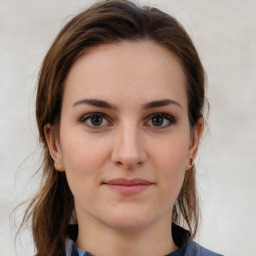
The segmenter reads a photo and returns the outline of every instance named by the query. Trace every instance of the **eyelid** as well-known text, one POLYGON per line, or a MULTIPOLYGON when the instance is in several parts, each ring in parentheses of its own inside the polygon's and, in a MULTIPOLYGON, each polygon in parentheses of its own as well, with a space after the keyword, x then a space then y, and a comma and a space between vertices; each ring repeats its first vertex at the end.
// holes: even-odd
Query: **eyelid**
POLYGON ((111 126, 112 124, 110 120, 109 120, 110 118, 105 114, 101 112, 91 112, 93 113, 89 113, 82 116, 79 120, 80 123, 91 129, 98 129, 102 128, 106 126, 111 126), (103 125, 95 126, 87 124, 86 121, 90 119, 90 118, 94 116, 99 116, 107 121, 108 123, 107 125, 103 125))
POLYGON ((169 121, 168 125, 162 126, 146 125, 149 126, 160 129, 166 128, 170 126, 171 125, 177 124, 176 123, 176 118, 169 114, 161 112, 156 112, 158 113, 149 114, 151 115, 147 116, 146 120, 148 120, 144 123, 148 124, 147 123, 153 120, 151 119, 157 116, 159 116, 169 121))
MULTIPOLYGON (((84 125, 90 129, 99 129, 103 128, 107 126, 111 126, 114 124, 113 123, 110 117, 107 115, 101 112, 90 112, 92 113, 84 114, 80 119, 79 117, 79 122, 84 125), (106 123, 108 124, 101 124, 97 126, 91 125, 85 122, 95 116, 99 116, 108 122, 106 123)), ((175 124, 176 122, 176 118, 172 115, 166 113, 160 112, 156 112, 158 113, 153 113, 147 116, 145 119, 144 125, 159 129, 163 129, 175 124), (163 125, 159 126, 151 124, 148 123, 151 122, 154 117, 159 117, 159 116, 168 121, 168 124, 163 125)))

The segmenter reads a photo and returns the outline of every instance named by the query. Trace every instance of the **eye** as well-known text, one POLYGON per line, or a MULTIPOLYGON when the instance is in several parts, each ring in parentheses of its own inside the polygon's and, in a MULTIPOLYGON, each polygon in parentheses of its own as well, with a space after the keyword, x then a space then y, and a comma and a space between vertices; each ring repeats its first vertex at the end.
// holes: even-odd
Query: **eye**
POLYGON ((151 115, 149 120, 146 124, 149 126, 157 127, 162 128, 168 127, 173 124, 177 123, 176 122, 175 118, 168 114, 162 113, 156 113, 152 115, 151 115))
POLYGON ((103 122, 103 117, 101 116, 93 116, 89 118, 90 124, 92 124, 94 126, 100 126, 103 122))
POLYGON ((82 117, 80 120, 81 123, 92 129, 96 129, 105 126, 110 126, 111 124, 107 119, 105 115, 106 114, 100 113, 91 113, 82 117))

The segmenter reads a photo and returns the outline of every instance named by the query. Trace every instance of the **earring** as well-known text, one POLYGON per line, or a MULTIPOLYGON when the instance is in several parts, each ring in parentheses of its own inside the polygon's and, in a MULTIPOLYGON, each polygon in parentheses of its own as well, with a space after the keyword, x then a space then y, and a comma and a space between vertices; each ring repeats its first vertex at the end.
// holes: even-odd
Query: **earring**
POLYGON ((191 158, 190 157, 189 164, 190 165, 192 166, 193 164, 193 159, 191 158))

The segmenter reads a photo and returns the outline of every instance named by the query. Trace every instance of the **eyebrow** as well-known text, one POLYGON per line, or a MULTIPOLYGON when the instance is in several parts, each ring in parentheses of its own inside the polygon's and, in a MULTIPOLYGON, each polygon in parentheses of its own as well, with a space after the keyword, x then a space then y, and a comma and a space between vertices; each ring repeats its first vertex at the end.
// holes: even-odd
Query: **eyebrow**
POLYGON ((144 105, 143 104, 143 109, 147 109, 161 107, 173 104, 181 108, 182 110, 182 108, 181 104, 174 100, 168 99, 164 99, 162 100, 157 100, 147 103, 144 105))
MULTIPOLYGON (((102 108, 112 109, 116 109, 117 108, 113 105, 103 100, 95 99, 90 99, 86 98, 78 101, 73 104, 73 107, 80 105, 87 104, 85 105, 90 105, 102 108)), ((164 99, 162 100, 157 100, 149 102, 143 105, 142 108, 145 109, 156 108, 166 106, 173 104, 181 108, 182 110, 182 108, 181 104, 174 100, 168 99, 164 99)))
POLYGON ((85 105, 90 105, 102 108, 112 109, 116 109, 116 107, 109 103, 105 101, 96 99, 83 99, 78 101, 73 104, 73 107, 80 105, 87 104, 85 105))

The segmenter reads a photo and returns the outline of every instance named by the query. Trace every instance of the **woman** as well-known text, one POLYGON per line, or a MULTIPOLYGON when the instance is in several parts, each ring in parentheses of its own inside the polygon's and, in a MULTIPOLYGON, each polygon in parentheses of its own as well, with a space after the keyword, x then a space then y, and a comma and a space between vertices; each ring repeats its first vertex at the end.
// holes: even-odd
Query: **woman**
POLYGON ((195 168, 193 163, 196 156, 203 128, 203 110, 205 102, 204 87, 204 70, 191 40, 180 24, 173 18, 157 9, 148 7, 141 8, 128 1, 109 0, 95 5, 74 17, 61 31, 53 43, 43 62, 39 78, 36 106, 36 113, 39 132, 44 148, 43 176, 40 190, 27 209, 24 220, 32 219, 32 229, 37 255, 167 255, 171 256, 186 255, 218 255, 192 242, 198 227, 199 211, 195 180, 195 168))

